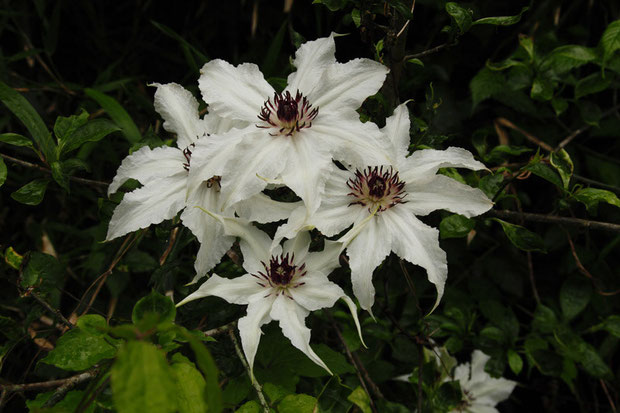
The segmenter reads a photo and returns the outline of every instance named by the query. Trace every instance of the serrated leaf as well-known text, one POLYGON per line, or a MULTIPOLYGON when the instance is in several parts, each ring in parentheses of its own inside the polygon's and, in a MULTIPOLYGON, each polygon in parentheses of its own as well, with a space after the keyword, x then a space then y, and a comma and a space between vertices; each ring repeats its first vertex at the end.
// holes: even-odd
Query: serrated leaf
POLYGON ((550 156, 550 162, 555 168, 560 176, 562 180, 563 188, 568 191, 569 184, 573 172, 574 166, 572 161, 568 153, 564 149, 560 149, 560 150, 556 152, 552 152, 550 156))
POLYGON ((595 214, 601 201, 620 208, 620 199, 612 192, 606 190, 594 188, 581 188, 572 195, 574 199, 584 204, 589 212, 595 214))
POLYGON ((133 120, 124 108, 113 98, 99 91, 88 88, 85 91, 86 95, 98 102, 101 107, 105 110, 115 123, 119 126, 127 140, 132 144, 134 144, 140 141, 142 137, 140 132, 133 120))
POLYGON ((620 20, 616 20, 608 25, 608 26, 603 33, 600 40, 600 44, 603 50, 603 61, 606 62, 616 51, 620 49, 620 20))
POLYGON ((176 363, 171 366, 171 372, 176 386, 176 390, 178 407, 180 413, 205 413, 208 409, 205 398, 206 388, 206 383, 203 377, 200 373, 193 365, 185 363, 176 363))
POLYGON ((500 223, 506 235, 513 244, 518 248, 524 251, 534 251, 546 253, 545 245, 541 237, 521 226, 509 223, 499 219, 494 218, 494 220, 500 223))
POLYGON ((532 172, 533 174, 542 178, 548 181, 553 184, 559 188, 563 188, 563 183, 561 178, 557 172, 547 165, 539 162, 525 166, 524 170, 532 172))
POLYGON ((143 322, 148 322, 149 326, 153 326, 160 323, 173 322, 176 315, 176 308, 171 299, 154 291, 147 296, 139 300, 134 307, 132 313, 132 322, 135 324, 139 324, 143 322))
POLYGON ((523 365, 523 360, 515 350, 510 349, 507 353, 508 363, 510 368, 513 372, 513 373, 517 375, 521 372, 523 365))
POLYGON ((475 108, 480 102, 504 91, 505 84, 506 84, 504 77, 501 73, 489 69, 485 67, 478 72, 472 79, 470 83, 470 88, 472 96, 473 108, 475 108))
POLYGON ((458 238, 465 237, 474 227, 475 221, 458 214, 454 214, 447 217, 441 220, 439 228, 440 230, 440 237, 443 239, 454 238, 458 238))
POLYGON ((506 26, 515 24, 519 22, 522 16, 530 7, 523 7, 518 15, 510 16, 506 16, 488 17, 479 19, 473 22, 472 25, 486 24, 491 25, 495 25, 506 26))
POLYGON ((346 398, 351 402, 358 407, 364 413, 372 413, 372 410, 370 406, 370 398, 368 394, 364 390, 362 387, 359 386, 346 398))
POLYGON ((541 62, 540 67, 540 72, 549 72, 553 75, 560 75, 585 64, 594 61, 597 57, 595 50, 587 47, 576 45, 565 45, 556 48, 546 55, 541 62))
POLYGON ((0 81, 0 99, 8 108, 24 125, 28 129, 34 140, 40 148, 48 162, 56 161, 56 147, 50 133, 45 124, 39 115, 29 102, 20 94, 5 84, 4 82, 0 81))
POLYGON ((317 399, 311 396, 305 394, 287 395, 278 405, 278 413, 313 413, 318 403, 317 399))
POLYGON ((8 172, 7 167, 5 163, 3 158, 0 157, 0 187, 3 185, 7 178, 8 172))
POLYGON ((165 354, 152 344, 142 341, 131 341, 119 350, 117 358, 111 369, 111 386, 114 403, 119 413, 147 412, 152 413, 171 413, 176 411, 178 407, 176 394, 177 388, 172 378, 171 371, 166 361, 165 354))
POLYGON ((458 28, 460 33, 462 34, 469 30, 472 24, 472 15, 470 10, 464 8, 458 4, 453 2, 449 2, 445 4, 445 9, 449 15, 453 18, 458 28))
POLYGON ((601 72, 595 72, 579 80, 575 86, 575 99, 579 99, 584 96, 597 93, 607 89, 611 85, 611 81, 608 76, 606 78, 602 76, 601 72))
POLYGON ((62 336, 58 340, 54 349, 44 358, 40 361, 50 364, 62 369, 72 371, 79 371, 87 369, 93 366, 101 360, 113 358, 116 353, 116 349, 110 344, 106 340, 103 335, 79 328, 75 328, 68 331, 62 336))
POLYGON ((591 298, 592 292, 592 288, 589 281, 583 278, 568 278, 563 284, 560 290, 560 304, 562 312, 567 320, 571 320, 585 309, 591 298))
POLYGON ((73 133, 61 141, 59 145, 59 156, 78 148, 87 142, 95 142, 101 140, 109 134, 120 130, 120 128, 108 120, 104 119, 96 119, 90 121, 76 129, 73 133))
POLYGON ((28 205, 38 205, 42 200, 44 196, 49 180, 45 179, 36 179, 23 186, 19 189, 11 194, 11 197, 18 202, 28 205))

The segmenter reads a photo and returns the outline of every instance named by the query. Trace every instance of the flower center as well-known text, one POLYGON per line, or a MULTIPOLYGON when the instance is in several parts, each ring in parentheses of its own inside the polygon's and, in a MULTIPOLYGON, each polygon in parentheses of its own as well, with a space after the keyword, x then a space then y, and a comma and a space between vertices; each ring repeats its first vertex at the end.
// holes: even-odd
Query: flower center
POLYGON ((194 143, 193 143, 189 145, 182 151, 186 161, 187 162, 183 163, 183 168, 187 171, 189 172, 190 165, 192 152, 190 148, 194 149, 195 145, 194 143))
POLYGON ((368 207, 369 213, 376 209, 380 212, 392 207, 399 203, 406 203, 403 199, 407 194, 404 190, 405 182, 401 181, 398 176, 398 172, 393 172, 391 166, 389 170, 383 171, 383 167, 369 167, 362 171, 356 170, 355 177, 348 180, 346 185, 352 190, 348 195, 356 198, 349 206, 357 204, 368 207))
MULTIPOLYGON (((294 254, 290 255, 286 254, 287 255, 271 256, 269 263, 261 262, 265 270, 251 275, 260 280, 256 283, 265 288, 270 287, 276 289, 276 296, 281 292, 291 298, 287 293, 288 288, 296 288, 306 283, 304 282, 298 282, 298 279, 306 275, 305 267, 305 263, 300 266, 294 265, 294 254)), ((271 294, 270 292, 267 296, 271 294)))
POLYGON ((270 128, 278 130, 274 133, 269 134, 275 136, 279 135, 290 136, 304 128, 309 128, 318 114, 319 108, 312 108, 312 104, 298 91, 294 97, 288 90, 284 93, 274 93, 273 102, 269 98, 264 104, 258 116, 262 123, 255 125, 260 128, 270 128))
POLYGON ((212 177, 206 181, 206 186, 209 188, 213 188, 214 190, 219 192, 221 188, 221 176, 216 176, 212 177))

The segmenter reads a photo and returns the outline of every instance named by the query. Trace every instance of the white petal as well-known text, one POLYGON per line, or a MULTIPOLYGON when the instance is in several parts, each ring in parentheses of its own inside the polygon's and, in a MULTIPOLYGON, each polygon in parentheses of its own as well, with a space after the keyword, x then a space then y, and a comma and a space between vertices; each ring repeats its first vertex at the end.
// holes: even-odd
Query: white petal
POLYGON ((391 141, 395 153, 393 159, 404 159, 408 154, 408 148, 410 144, 410 123, 409 112, 405 103, 403 103, 394 110, 393 115, 387 118, 385 127, 380 130, 391 141))
POLYGON ((278 320, 283 333, 291 342, 294 346, 306 354, 313 362, 322 367, 331 374, 333 374, 325 364, 312 349, 310 346, 310 341, 311 331, 305 326, 305 319, 309 312, 289 298, 281 293, 275 300, 270 313, 270 317, 275 320, 278 320))
POLYGON ((268 323, 272 320, 269 314, 276 296, 273 294, 268 297, 253 296, 247 308, 247 315, 239 319, 238 326, 243 350, 251 370, 253 369, 253 364, 262 333, 261 326, 268 323))
POLYGON ((331 308, 339 298, 345 296, 344 291, 336 284, 329 281, 325 275, 309 273, 299 280, 306 284, 298 286, 300 287, 288 289, 295 302, 309 311, 315 311, 324 308, 331 308))
POLYGON ((436 286, 438 296, 433 311, 442 297, 447 276, 447 258, 445 252, 439 247, 439 231, 419 221, 407 208, 402 208, 408 204, 400 204, 381 213, 387 228, 392 237, 392 249, 397 255, 413 264, 418 265, 426 269, 429 281, 436 286))
POLYGON ((222 134, 227 132, 234 128, 238 129, 242 129, 249 126, 249 122, 237 120, 230 118, 224 118, 218 115, 212 111, 205 115, 203 121, 206 129, 209 134, 222 134))
POLYGON ((286 164, 281 173, 281 177, 284 183, 298 195, 304 202, 309 213, 314 212, 319 206, 330 167, 332 163, 330 154, 313 140, 313 135, 304 131, 296 136, 286 139, 288 146, 286 149, 286 164))
POLYGON ((414 182, 405 186, 407 207, 411 209, 415 215, 426 215, 435 210, 439 209, 443 209, 469 217, 480 215, 492 208, 493 204, 491 200, 479 189, 470 187, 444 175, 434 175, 431 179, 421 184, 414 182))
POLYGON ((181 219, 184 225, 189 228, 199 241, 200 246, 194 265, 196 271, 196 275, 192 281, 193 283, 203 276, 216 265, 217 265, 222 257, 230 248, 234 242, 235 238, 231 236, 227 236, 222 225, 219 221, 195 206, 212 211, 219 207, 219 192, 213 187, 209 188, 207 183, 203 182, 199 188, 191 194, 187 201, 187 208, 182 212, 181 219))
POLYGON ((289 217, 293 211, 304 204, 301 202, 280 202, 272 199, 263 193, 260 193, 246 200, 238 202, 233 206, 239 216, 258 223, 266 223, 273 222, 285 219, 289 217))
MULTIPOLYGON (((471 406, 467 407, 465 411, 467 413, 500 413, 496 408, 489 406, 480 404, 475 401, 474 401, 471 406)), ((461 413, 458 411, 453 411, 456 412, 461 413)))
POLYGON ((164 178, 159 178, 151 180, 144 186, 124 195, 123 199, 114 212, 109 224, 106 240, 110 240, 126 234, 172 218, 185 206, 185 197, 187 177, 185 170, 178 174, 164 178))
POLYGON ((325 243, 323 251, 310 253, 305 259, 306 267, 308 273, 319 273, 327 276, 336 268, 340 266, 339 257, 345 246, 341 242, 335 241, 325 240, 325 243))
POLYGON ((159 147, 154 149, 144 146, 137 151, 127 156, 122 162, 113 180, 108 189, 108 195, 114 193, 127 179, 132 178, 137 180, 144 184, 153 179, 171 176, 184 171, 183 166, 186 160, 181 150, 170 147, 159 147))
POLYGON ((283 248, 283 254, 294 255, 295 259, 295 263, 300 265, 305 262, 308 252, 311 240, 309 233, 306 231, 300 232, 297 236, 285 242, 283 248))
POLYGON ((199 86, 204 100, 209 104, 209 108, 222 117, 252 122, 258 122, 257 117, 265 101, 273 95, 274 89, 267 83, 259 69, 255 64, 247 63, 241 64, 236 67, 225 61, 217 59, 206 63, 201 70, 201 75, 199 79, 199 86))
POLYGON ((475 350, 472 354, 471 371, 471 378, 469 383, 467 383, 467 388, 475 398, 475 403, 484 405, 493 406, 508 398, 516 385, 516 382, 508 380, 504 378, 492 378, 488 373, 484 371, 485 366, 490 357, 479 350, 475 350))
POLYGON ((154 97, 154 105, 155 109, 162 117, 165 121, 162 126, 168 131, 177 134, 177 146, 182 149, 193 143, 200 137, 206 134, 205 124, 200 120, 198 111, 199 103, 191 93, 181 86, 175 83, 169 83, 164 85, 157 83, 151 85, 157 87, 154 97))
POLYGON ((321 111, 307 132, 311 132, 317 145, 330 150, 334 159, 341 160, 360 168, 364 168, 369 165, 388 165, 395 163, 391 157, 390 143, 373 122, 362 123, 356 112, 342 114, 335 116, 321 111))
POLYGON ((310 94, 317 85, 326 68, 335 63, 335 42, 334 42, 333 34, 328 37, 319 39, 302 44, 296 52, 296 56, 293 62, 297 69, 297 71, 290 74, 288 78, 288 84, 287 89, 293 93, 299 90, 306 95, 310 94))
POLYGON ((464 149, 456 147, 450 147, 445 150, 426 149, 417 151, 412 154, 398 165, 399 173, 402 180, 408 183, 418 181, 423 181, 432 178, 440 168, 450 167, 463 168, 475 170, 486 169, 485 165, 480 162, 475 160, 470 152, 464 149))
POLYGON ((355 59, 345 63, 335 63, 328 66, 312 91, 308 93, 308 98, 314 107, 318 107, 320 112, 322 111, 332 114, 338 114, 348 111, 352 112, 358 109, 366 98, 377 93, 383 84, 389 71, 387 67, 369 59, 355 59))
POLYGON ((374 301, 375 290, 372 281, 373 270, 388 256, 391 250, 391 237, 379 216, 375 216, 367 221, 363 229, 351 242, 347 248, 347 254, 350 258, 349 263, 351 272, 353 291, 359 302, 362 309, 370 311, 374 301))
POLYGON ((299 231, 309 231, 315 228, 308 222, 308 216, 306 207, 303 204, 291 212, 291 213, 286 224, 280 225, 275 233, 271 249, 280 244, 281 240, 284 238, 291 239, 295 237, 299 231))
POLYGON ((256 283, 258 280, 253 276, 248 274, 232 279, 223 278, 214 274, 206 281, 194 292, 177 304, 177 307, 185 304, 191 301, 208 296, 216 296, 221 298, 232 304, 248 304, 251 296, 259 293, 264 294, 265 289, 256 283))

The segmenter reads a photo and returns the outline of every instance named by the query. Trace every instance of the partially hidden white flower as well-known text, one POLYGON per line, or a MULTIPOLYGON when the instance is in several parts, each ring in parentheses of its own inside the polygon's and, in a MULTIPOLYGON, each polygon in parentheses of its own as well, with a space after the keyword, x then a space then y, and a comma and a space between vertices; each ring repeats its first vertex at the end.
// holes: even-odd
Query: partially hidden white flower
POLYGON ((457 413, 461 412, 474 413, 500 413, 495 407, 500 401, 507 400, 515 387, 517 382, 503 378, 492 378, 488 373, 483 370, 490 357, 479 350, 474 350, 471 357, 471 363, 465 363, 457 366, 454 372, 454 380, 459 381, 463 395, 463 399, 460 405, 449 413, 457 413))
POLYGON ((276 182, 288 186, 303 200, 310 212, 318 207, 333 158, 357 165, 367 162, 388 162, 388 155, 382 148, 386 145, 374 122, 362 123, 356 111, 367 97, 376 93, 384 82, 388 68, 369 59, 355 59, 345 63, 338 63, 335 58, 334 35, 305 43, 298 49, 293 63, 298 70, 288 76, 288 86, 280 94, 267 82, 255 64, 246 63, 234 66, 222 60, 212 60, 203 66, 199 83, 203 97, 213 112, 222 117, 245 122, 250 126, 198 143, 195 154, 196 167, 190 170, 191 187, 195 187, 208 176, 220 175, 225 208, 262 191, 268 183, 276 182))
POLYGON ((278 321, 283 333, 295 347, 302 351, 315 363, 331 373, 328 367, 310 347, 310 339, 311 331, 305 326, 305 319, 310 312, 324 308, 332 307, 338 299, 343 299, 349 307, 361 339, 361 331, 355 305, 339 286, 329 281, 327 277, 339 264, 339 255, 341 251, 341 244, 327 240, 322 252, 309 252, 310 237, 307 232, 300 233, 293 239, 271 249, 272 240, 267 235, 250 224, 247 220, 225 217, 213 214, 215 218, 221 221, 227 235, 240 237, 240 246, 243 256, 243 266, 247 273, 239 278, 227 279, 214 274, 193 293, 176 305, 179 306, 193 300, 208 296, 218 296, 233 304, 247 305, 247 315, 238 320, 238 324, 243 350, 250 366, 252 368, 262 332, 261 326, 273 320, 278 321))
POLYGON ((396 108, 393 115, 387 119, 386 125, 380 132, 391 141, 393 164, 373 165, 355 171, 341 170, 333 166, 330 172, 322 202, 316 213, 307 218, 308 213, 300 208, 292 213, 287 223, 278 229, 275 240, 292 237, 297 231, 315 227, 328 237, 338 234, 353 224, 352 228, 340 240, 346 245, 352 276, 353 290, 362 308, 370 311, 374 301, 375 290, 372 283, 372 275, 375 268, 393 251, 401 258, 426 270, 429 281, 435 285, 437 292, 436 308, 443 294, 447 273, 447 260, 445 252, 439 246, 439 231, 423 223, 415 215, 426 215, 437 209, 445 209, 469 217, 482 214, 494 205, 481 190, 462 184, 453 179, 437 173, 440 168, 453 167, 477 170, 486 168, 483 164, 475 160, 470 152, 461 148, 451 147, 445 150, 419 150, 408 156, 410 122, 407 107, 403 104, 396 108))
MULTIPOLYGON (((192 153, 196 143, 212 133, 222 133, 235 128, 247 126, 242 122, 223 118, 211 113, 200 119, 198 111, 199 103, 191 93, 176 83, 164 84, 153 84, 157 87, 154 103, 155 108, 165 120, 163 125, 165 129, 177 135, 176 147, 141 148, 124 159, 108 189, 108 194, 114 193, 129 177, 138 180, 143 186, 125 195, 115 210, 110 222, 106 239, 110 240, 174 217, 185 207, 197 205, 207 209, 216 209, 220 207, 220 176, 206 177, 189 195, 187 190, 188 176, 192 160, 192 153)), ((226 235, 218 221, 193 208, 186 208, 181 217, 183 223, 194 233, 201 245, 195 262, 196 276, 195 281, 213 267, 232 245, 234 238, 226 235)), ((262 193, 237 206, 237 213, 260 222, 269 222, 285 218, 297 204, 276 203, 262 193)), ((224 214, 233 215, 235 211, 229 208, 224 214)))

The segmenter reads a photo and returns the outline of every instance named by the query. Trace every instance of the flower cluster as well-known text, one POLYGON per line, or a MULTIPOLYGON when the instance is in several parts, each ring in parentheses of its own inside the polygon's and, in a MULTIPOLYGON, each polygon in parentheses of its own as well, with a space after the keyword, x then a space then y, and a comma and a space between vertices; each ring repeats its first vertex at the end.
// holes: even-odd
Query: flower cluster
POLYGON ((339 256, 346 250, 351 271, 353 291, 362 308, 370 312, 374 301, 373 271, 392 251, 405 260, 424 268, 437 290, 437 304, 442 296, 447 275, 446 255, 439 245, 437 230, 422 223, 417 217, 441 208, 470 217, 487 211, 493 204, 482 192, 437 173, 441 167, 485 169, 468 151, 452 147, 445 150, 419 150, 409 156, 409 115, 405 103, 397 107, 382 130, 372 122, 361 122, 357 111, 365 99, 379 91, 389 70, 384 65, 368 59, 355 59, 343 64, 335 60, 334 35, 303 44, 297 51, 293 63, 297 70, 288 76, 288 85, 281 93, 274 90, 254 64, 232 65, 222 60, 212 60, 203 66, 198 85, 210 112, 201 119, 196 98, 177 84, 156 84, 155 108, 165 120, 163 128, 177 135, 177 147, 142 148, 124 159, 108 191, 113 194, 129 177, 138 180, 143 186, 125 195, 110 221, 108 240, 174 217, 182 210, 180 218, 201 243, 196 257, 194 282, 210 272, 238 237, 246 274, 233 280, 213 275, 179 305, 206 296, 218 296, 231 303, 247 305, 247 315, 238 322, 244 353, 252 366, 263 324, 277 319, 285 336, 313 361, 330 371, 309 345, 310 331, 305 325, 305 317, 312 311, 332 306, 342 298, 350 309, 359 331, 356 306, 340 287, 327 278, 339 264, 339 256), (264 193, 265 189, 286 186, 302 200, 291 203, 277 202, 264 193), (347 231, 335 241, 326 241, 323 251, 309 252, 310 230, 315 228, 328 238, 347 231), (273 240, 252 224, 283 221, 273 240))

